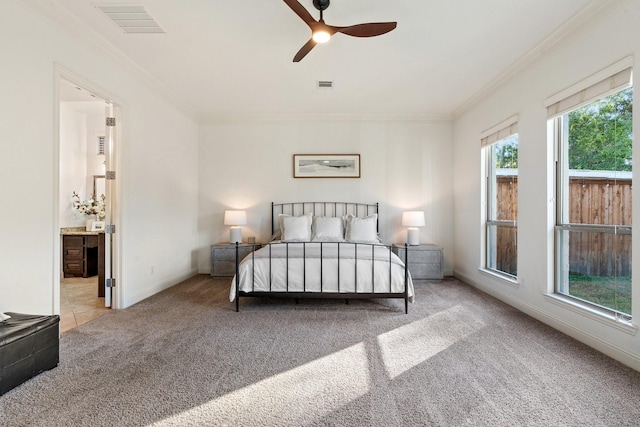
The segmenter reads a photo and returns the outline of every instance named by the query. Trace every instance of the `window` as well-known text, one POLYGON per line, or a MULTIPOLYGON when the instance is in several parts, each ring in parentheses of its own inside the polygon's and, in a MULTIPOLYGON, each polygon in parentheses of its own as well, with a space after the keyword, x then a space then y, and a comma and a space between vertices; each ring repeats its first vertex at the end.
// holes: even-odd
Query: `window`
POLYGON ((584 305, 627 319, 631 317, 631 231, 632 139, 632 106, 631 69, 627 68, 547 107, 558 153, 556 184, 557 188, 556 253, 556 275, 555 292, 584 305))
POLYGON ((514 117, 497 126, 498 130, 482 138, 486 161, 485 170, 486 218, 484 230, 485 234, 485 257, 484 268, 514 280, 517 275, 517 221, 518 199, 518 150, 517 117, 514 117))

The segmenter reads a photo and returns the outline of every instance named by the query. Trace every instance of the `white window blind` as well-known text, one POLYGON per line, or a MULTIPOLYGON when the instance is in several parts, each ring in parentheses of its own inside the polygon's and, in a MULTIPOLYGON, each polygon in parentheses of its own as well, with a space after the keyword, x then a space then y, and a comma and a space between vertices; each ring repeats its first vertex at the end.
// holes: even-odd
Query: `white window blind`
POLYGON ((620 63, 613 66, 583 81, 560 93, 553 96, 546 100, 545 104, 547 108, 547 117, 550 119, 591 103, 596 100, 630 87, 632 83, 632 68, 627 65, 629 61, 620 61, 625 68, 620 70, 620 63))
POLYGON ((483 132, 480 137, 481 139, 481 147, 485 147, 489 146, 518 132, 518 116, 516 115, 502 122, 483 132))

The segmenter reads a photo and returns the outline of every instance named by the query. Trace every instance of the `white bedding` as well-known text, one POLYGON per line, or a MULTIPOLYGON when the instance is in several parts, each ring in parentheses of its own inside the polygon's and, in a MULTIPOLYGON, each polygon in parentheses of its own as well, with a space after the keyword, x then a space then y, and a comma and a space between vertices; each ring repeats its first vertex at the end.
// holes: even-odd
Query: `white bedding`
MULTIPOLYGON (((249 292, 311 292, 352 293, 356 290, 361 293, 404 293, 405 268, 402 261, 384 245, 341 243, 311 243, 272 243, 248 255, 239 265, 240 291, 249 292), (391 265, 391 288, 389 284, 390 277, 389 269, 391 265), (372 276, 375 276, 373 291, 372 288, 372 276), (252 271, 255 264, 255 279, 252 271), (354 257, 357 251, 357 263, 354 257), (268 264, 271 256, 271 268, 268 264), (355 279, 357 268, 357 284, 355 279), (320 272, 322 266, 322 281, 320 272), (306 280, 303 286, 303 276, 306 280), (289 285, 287 289, 287 276, 289 285)), ((409 301, 413 302, 414 292, 412 280, 409 273, 407 285, 409 301)), ((236 276, 231 282, 230 301, 234 301, 236 292, 236 276)))

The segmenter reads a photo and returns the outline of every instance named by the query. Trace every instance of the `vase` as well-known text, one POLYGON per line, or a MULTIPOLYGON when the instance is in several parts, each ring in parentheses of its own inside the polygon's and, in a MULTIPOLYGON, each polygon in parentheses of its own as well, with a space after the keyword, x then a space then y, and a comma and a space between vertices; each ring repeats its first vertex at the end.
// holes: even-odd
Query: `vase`
POLYGON ((91 231, 92 226, 94 221, 95 221, 95 216, 93 215, 87 215, 86 222, 86 231, 91 231))

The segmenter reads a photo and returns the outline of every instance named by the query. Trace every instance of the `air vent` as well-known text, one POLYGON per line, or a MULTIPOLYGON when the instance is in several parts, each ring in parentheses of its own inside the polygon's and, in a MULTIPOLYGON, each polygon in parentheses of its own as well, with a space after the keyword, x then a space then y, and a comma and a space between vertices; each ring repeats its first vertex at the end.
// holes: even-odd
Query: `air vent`
POLYGON ((97 139, 97 145, 96 147, 97 155, 105 155, 105 136, 98 136, 97 139))
POLYGON ((158 23, 151 17, 142 5, 94 5, 105 14, 126 33, 165 33, 158 23))
POLYGON ((317 81, 317 88, 320 89, 333 89, 333 81, 317 81))

